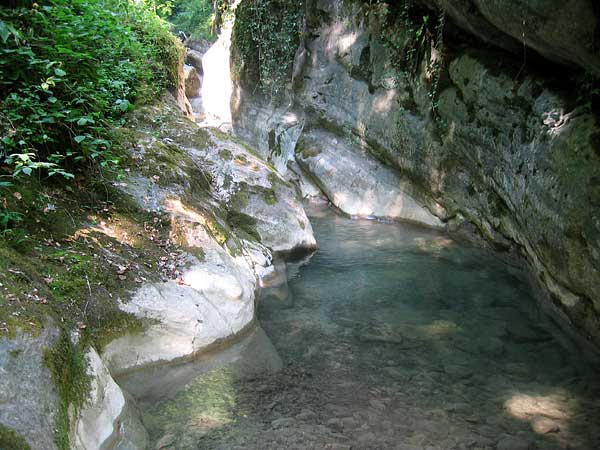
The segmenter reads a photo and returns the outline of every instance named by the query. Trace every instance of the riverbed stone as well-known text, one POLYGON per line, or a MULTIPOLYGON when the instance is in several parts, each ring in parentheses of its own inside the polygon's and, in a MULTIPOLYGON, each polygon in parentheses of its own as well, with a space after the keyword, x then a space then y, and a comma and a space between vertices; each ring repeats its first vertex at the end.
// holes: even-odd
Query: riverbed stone
POLYGON ((524 439, 512 436, 506 436, 499 440, 496 445, 496 450, 528 450, 530 447, 530 443, 524 439))
POLYGON ((559 432, 560 428, 559 424, 552 420, 546 417, 541 416, 537 416, 532 419, 530 423, 533 431, 538 434, 546 434, 559 432))
POLYGON ((288 417, 285 417, 274 420, 270 425, 274 428, 283 428, 290 427, 295 425, 296 421, 294 418, 288 417))

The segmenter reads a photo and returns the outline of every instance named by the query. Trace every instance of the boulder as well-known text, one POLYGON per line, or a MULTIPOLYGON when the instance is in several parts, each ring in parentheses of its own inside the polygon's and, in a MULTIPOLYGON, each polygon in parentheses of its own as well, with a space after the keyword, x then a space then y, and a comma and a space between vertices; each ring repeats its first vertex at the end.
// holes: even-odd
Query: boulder
POLYGON ((129 301, 122 303, 121 308, 148 323, 146 330, 142 333, 125 335, 109 343, 104 349, 103 356, 112 374, 116 376, 128 370, 159 363, 190 357, 214 344, 237 335, 254 321, 254 292, 257 279, 243 256, 233 257, 216 242, 201 225, 188 224, 191 243, 203 250, 204 258, 200 260, 190 255, 188 267, 177 281, 143 284, 129 301))
POLYGON ((201 55, 204 55, 210 48, 214 44, 204 39, 197 39, 189 38, 184 43, 187 48, 196 52, 201 55))
POLYGON ((200 95, 201 82, 200 77, 197 71, 194 67, 187 65, 184 66, 185 88, 185 93, 188 98, 192 98, 197 97, 200 95))
POLYGON ((240 224, 249 231, 256 230, 262 244, 274 252, 287 253, 297 251, 308 251, 316 248, 316 243, 311 226, 295 189, 291 184, 284 180, 274 168, 252 152, 244 145, 231 139, 223 134, 209 131, 215 146, 206 150, 198 150, 192 153, 193 157, 209 162, 213 182, 230 209, 244 215, 233 219, 248 222, 240 224), (247 215, 251 220, 243 218, 247 215))
POLYGON ((185 64, 192 67, 196 69, 196 71, 200 78, 202 77, 204 72, 203 67, 202 57, 203 55, 199 52, 195 50, 188 48, 186 53, 185 64))

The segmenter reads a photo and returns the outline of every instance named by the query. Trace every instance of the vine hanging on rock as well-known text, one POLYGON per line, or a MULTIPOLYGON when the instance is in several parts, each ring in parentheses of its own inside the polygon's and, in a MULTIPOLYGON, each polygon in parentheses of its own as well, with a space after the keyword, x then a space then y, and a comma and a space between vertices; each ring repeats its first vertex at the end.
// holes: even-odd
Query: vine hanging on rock
POLYGON ((299 44, 304 16, 303 3, 293 0, 243 0, 236 10, 236 18, 233 33, 233 46, 236 50, 232 57, 234 76, 248 88, 254 90, 258 89, 273 101, 279 100, 291 75, 295 54, 299 44))

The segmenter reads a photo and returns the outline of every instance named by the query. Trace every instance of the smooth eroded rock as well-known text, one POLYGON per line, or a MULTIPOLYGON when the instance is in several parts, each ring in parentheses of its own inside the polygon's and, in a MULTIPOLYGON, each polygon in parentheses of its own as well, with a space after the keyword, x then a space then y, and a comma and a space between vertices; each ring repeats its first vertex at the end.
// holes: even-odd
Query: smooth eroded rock
POLYGON ((408 221, 437 228, 444 228, 444 223, 415 199, 413 195, 418 192, 395 172, 378 161, 349 140, 323 130, 313 130, 302 135, 297 148, 297 161, 312 177, 335 206, 351 216, 383 218, 408 221))
POLYGON ((121 308, 149 323, 144 333, 125 335, 108 344, 103 355, 112 373, 118 374, 124 371, 148 365, 188 357, 221 340, 234 336, 250 324, 254 318, 254 293, 256 278, 243 256, 235 258, 217 244, 202 227, 195 227, 193 244, 203 249, 204 260, 190 256, 190 265, 183 273, 180 280, 146 284, 141 287, 130 300, 122 303, 121 308))
POLYGON ((128 450, 145 449, 149 443, 147 433, 141 422, 140 418, 121 389, 115 382, 97 352, 92 348, 87 353, 88 365, 88 374, 91 380, 91 388, 87 402, 81 409, 72 426, 72 435, 70 439, 73 450, 93 450, 117 443, 125 445, 128 450))

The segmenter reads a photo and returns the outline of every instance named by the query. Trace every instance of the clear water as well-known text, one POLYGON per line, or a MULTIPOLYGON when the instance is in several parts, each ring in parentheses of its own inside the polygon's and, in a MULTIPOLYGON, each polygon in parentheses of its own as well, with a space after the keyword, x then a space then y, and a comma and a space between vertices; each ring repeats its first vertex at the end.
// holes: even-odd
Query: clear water
MULTIPOLYGON (((215 357, 169 374, 169 368, 149 376, 147 386, 135 391, 155 448, 240 450, 311 449, 409 449, 413 450, 482 449, 600 449, 600 375, 587 367, 574 350, 562 347, 536 312, 530 292, 517 274, 483 251, 453 242, 448 236, 406 225, 351 220, 317 207, 309 212, 320 249, 305 265, 290 266, 288 282, 263 291, 257 315, 266 335, 246 339, 253 344, 239 344, 234 358, 215 357)), ((143 386, 137 378, 129 384, 143 386)))

